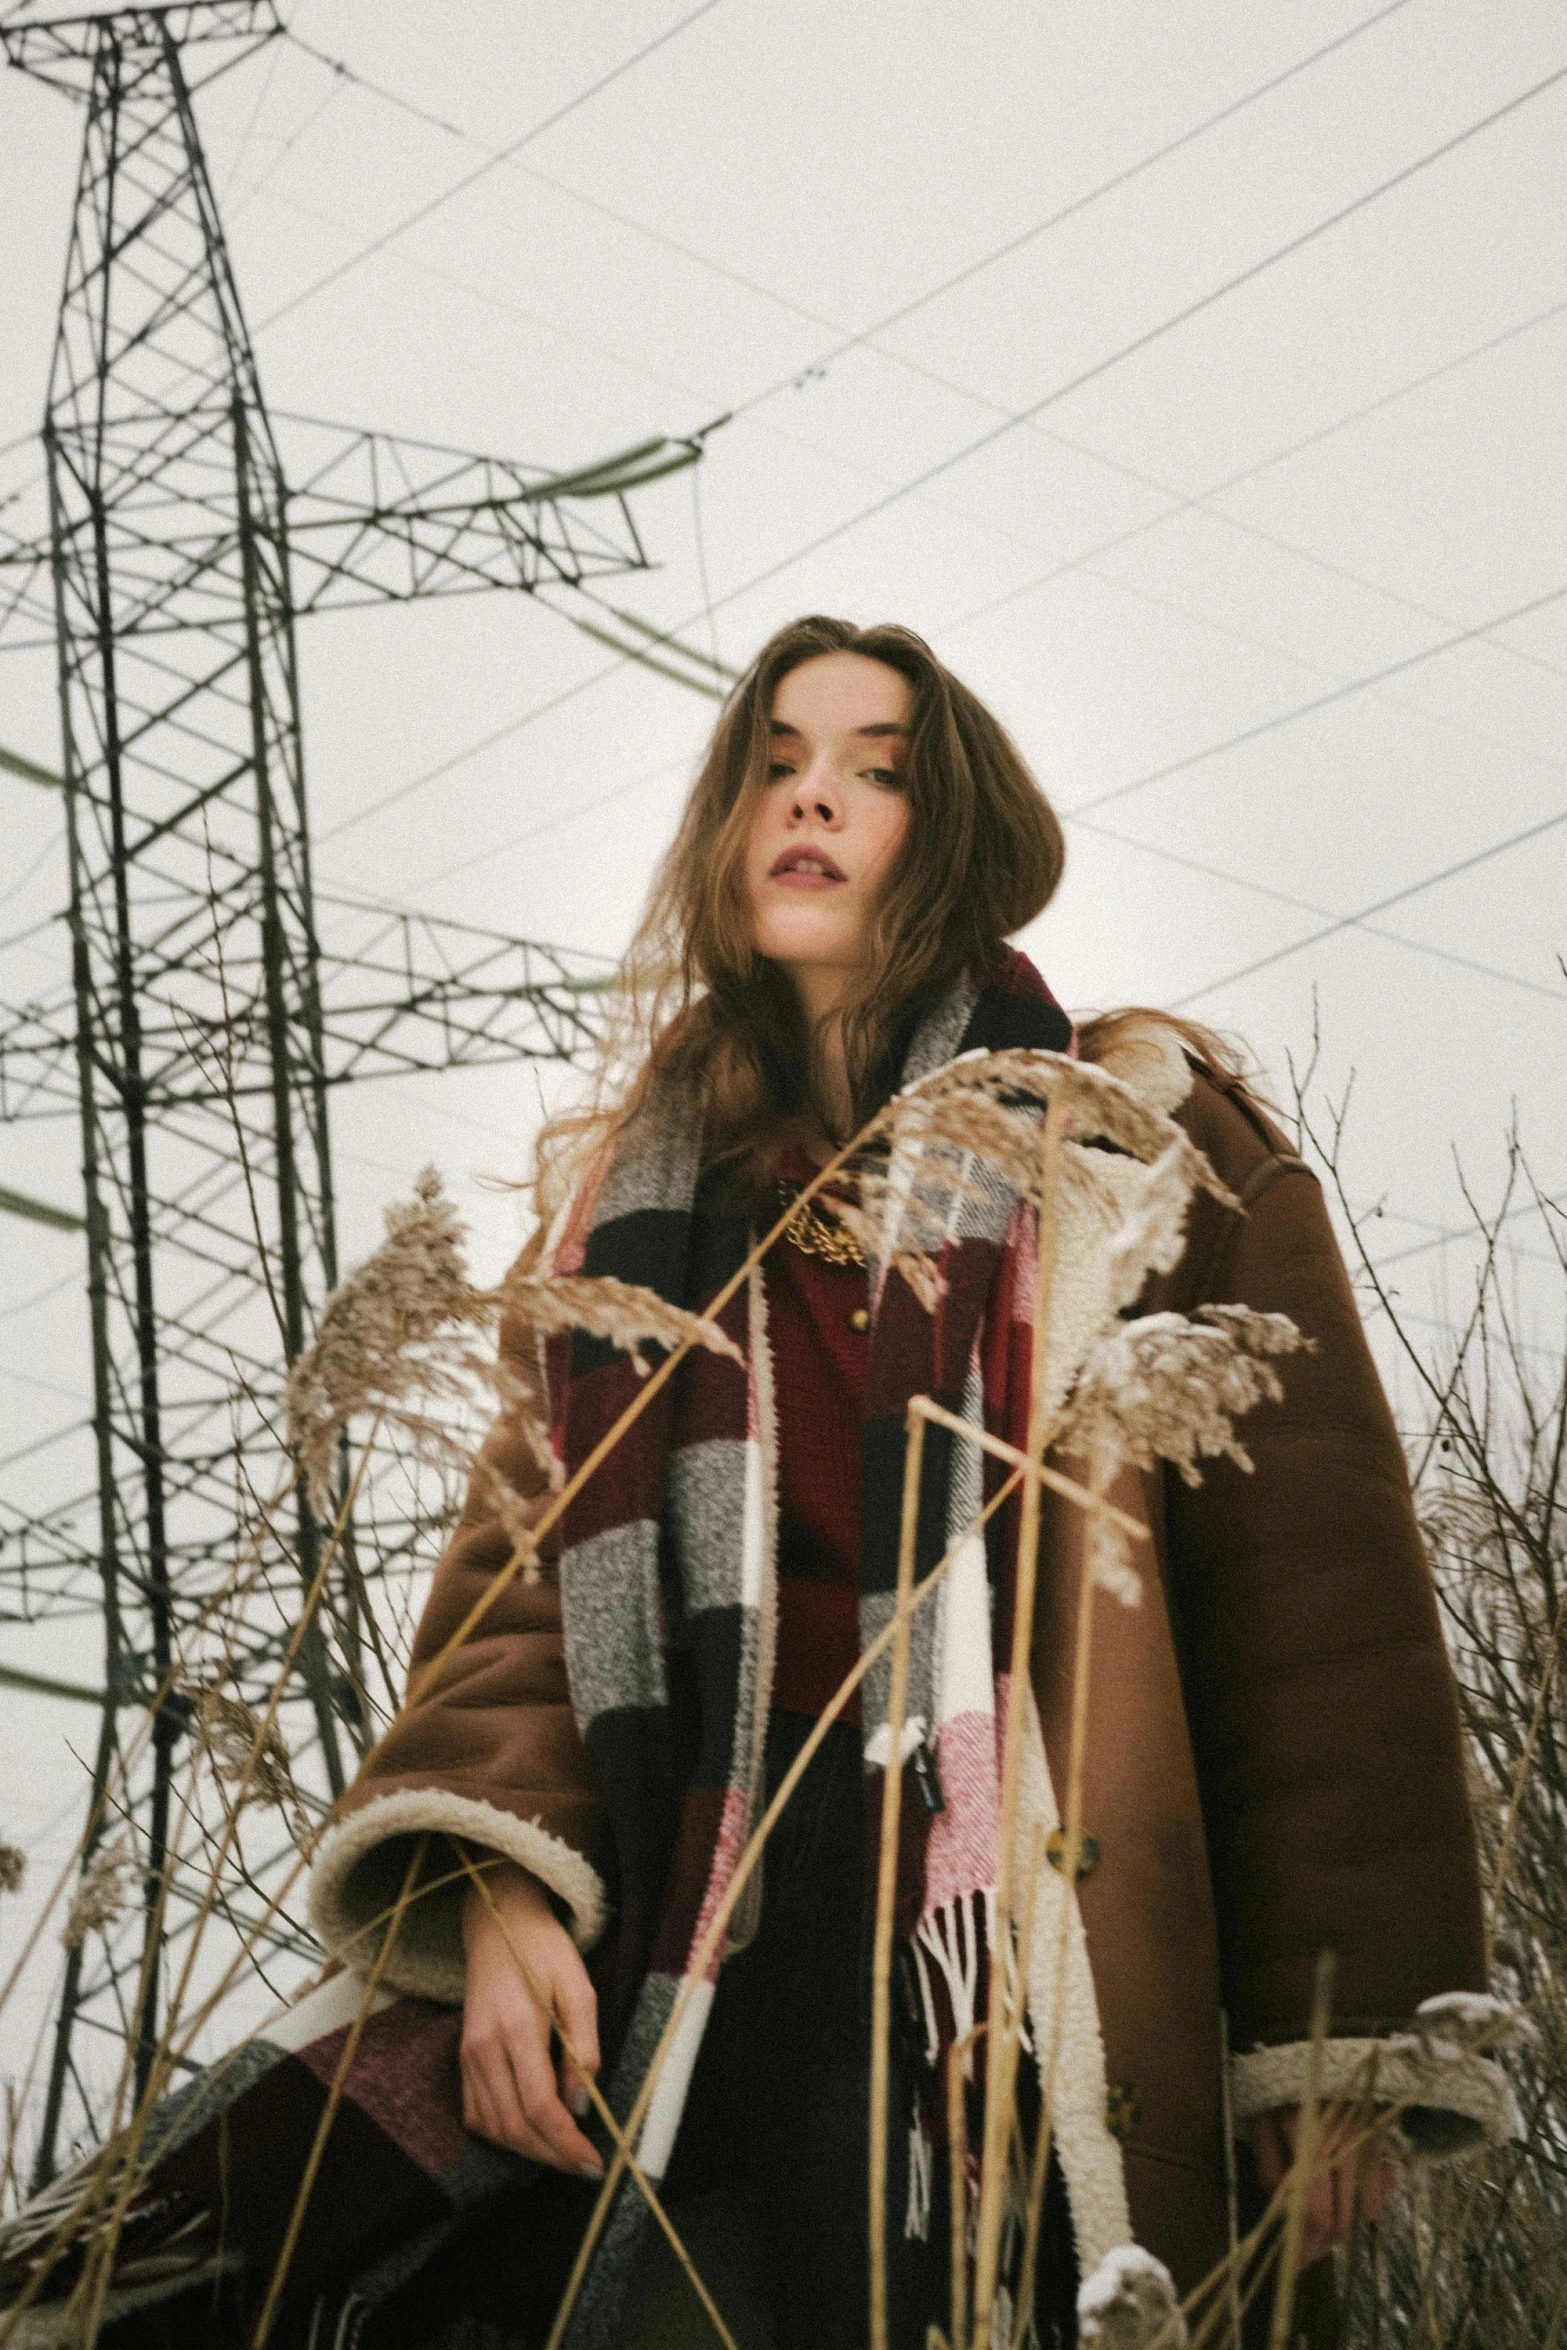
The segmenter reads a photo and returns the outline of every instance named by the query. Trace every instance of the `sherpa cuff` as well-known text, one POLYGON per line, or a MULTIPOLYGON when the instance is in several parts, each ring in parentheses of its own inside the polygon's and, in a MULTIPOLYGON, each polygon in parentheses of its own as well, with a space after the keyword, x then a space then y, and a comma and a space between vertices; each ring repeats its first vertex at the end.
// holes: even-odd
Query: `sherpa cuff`
MULTIPOLYGON (((1324 2103, 1372 2100, 1398 2108, 1397 2125, 1411 2156, 1438 2162, 1463 2152, 1484 2137, 1497 2144, 1519 2133, 1519 2114, 1510 2084, 1500 2066, 1471 2049, 1444 2049, 1411 2033, 1379 2038, 1327 2039, 1317 2053, 1317 2094, 1324 2103)), ((1274 2108, 1299 2105, 1307 2092, 1312 2052, 1309 2041, 1256 2048, 1232 2058, 1232 2111, 1238 2125, 1274 2108)))
MULTIPOLYGON (((453 1837, 502 1856, 529 1870, 569 1910, 572 1936, 581 1950, 590 1950, 604 1928, 606 1900, 603 1882, 584 1856, 542 1826, 484 1801, 435 1788, 401 1790, 371 1799, 326 1834, 310 1877, 309 1908, 314 1929, 330 1952, 358 1975, 367 1974, 375 1963, 411 1857, 412 1839, 428 1832, 437 1841, 422 1873, 427 1879, 447 1875, 451 1857, 439 1840, 453 1837)), ((459 2006, 465 1997, 467 1963, 460 1929, 465 1877, 413 1898, 405 1910, 396 1945, 380 1977, 394 1991, 459 2006)))

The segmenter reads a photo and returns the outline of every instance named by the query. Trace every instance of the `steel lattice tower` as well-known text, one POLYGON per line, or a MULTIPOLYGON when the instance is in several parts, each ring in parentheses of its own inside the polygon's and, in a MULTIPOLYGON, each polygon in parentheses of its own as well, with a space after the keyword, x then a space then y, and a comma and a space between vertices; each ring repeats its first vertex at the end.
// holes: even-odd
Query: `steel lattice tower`
MULTIPOLYGON (((46 625, 57 646, 70 874, 71 1006, 33 1007, 0 1030, 0 1111, 56 1112, 73 1056, 86 1208, 97 1486, 95 1541, 33 1527, 31 1607, 79 1607, 85 1572, 97 1577, 106 1651, 90 1842, 129 1834, 143 1891, 138 1914, 70 1953, 55 2035, 37 2173, 48 2176, 59 2136, 96 2128, 94 2070, 80 2059, 84 2028, 129 2040, 145 2080, 168 1990, 163 1973, 200 1899, 190 1855, 170 1861, 171 1803, 191 1699, 166 1683, 180 1656, 217 1654, 237 1694, 268 1689, 319 1555, 320 1532, 297 1492, 257 1554, 243 1599, 228 1598, 242 1531, 289 1476, 278 1438, 279 1385, 336 1273, 327 1089, 351 1074, 530 1050, 572 1056, 592 1034, 592 977, 546 950, 396 929, 339 906, 336 950, 322 954, 312 891, 294 630, 301 613, 351 602, 588 581, 644 562, 624 490, 699 455, 698 442, 654 442, 564 477, 298 419, 299 462, 287 477, 264 403, 193 112, 192 92, 282 30, 270 0, 197 0, 0 30, 8 61, 85 101, 85 137, 44 432, 49 496, 48 540, 0 545, 0 620, 16 642, 46 625), (127 1766, 128 1733, 152 1707, 151 1736, 127 1766), (442 1027, 435 1051, 414 1033, 433 1011, 442 1027)), ((369 1724, 360 1659, 365 1586, 348 1543, 301 1648, 282 1721, 311 1808, 340 1790, 369 1724)), ((280 1914, 263 1937, 267 1950, 306 1950, 297 1923, 280 1914)), ((258 1898, 287 1846, 250 1869, 258 1898)))

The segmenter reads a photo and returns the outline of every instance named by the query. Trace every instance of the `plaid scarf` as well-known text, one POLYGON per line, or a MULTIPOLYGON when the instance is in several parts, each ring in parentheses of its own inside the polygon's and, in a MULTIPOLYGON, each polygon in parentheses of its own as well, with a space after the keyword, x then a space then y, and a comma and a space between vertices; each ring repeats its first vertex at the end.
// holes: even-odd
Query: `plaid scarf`
MULTIPOLYGON (((603 1775, 617 1861, 617 1916, 596 1965, 606 2042, 618 2048, 608 2096, 618 2116, 628 2114, 760 1810, 776 1608, 775 1412, 763 1282, 757 1269, 720 1316, 743 1361, 694 1352, 583 1487, 563 1521, 560 1572, 568 1678, 581 1732, 603 1775)), ((932 2062, 982 2014, 999 1849, 999 1754, 1006 1707, 1018 1514, 1014 1501, 964 1541, 933 1603, 914 1617, 908 1703, 899 1761, 913 1782, 901 1814, 896 1920, 905 1985, 932 2062)), ((940 1259, 945 1295, 929 1313, 896 1270, 870 1263, 870 1354, 862 1441, 861 1646, 870 1645, 894 1614, 907 1404, 919 1393, 1020 1447, 1026 1440, 1033 1284, 1033 1217, 994 1169, 968 1162, 940 1259)), ((743 1218, 711 1210, 698 1183, 699 1117, 681 1088, 656 1087, 556 1248, 555 1269, 641 1282, 675 1304, 702 1308, 741 1266, 752 1240, 743 1218)), ((972 1049, 1071 1049, 1072 1027, 1029 962, 1010 951, 996 983, 954 986, 919 1023, 900 1074, 904 1086, 972 1049)), ((639 1373, 625 1355, 579 1332, 550 1351, 557 1445, 572 1474, 635 1397, 639 1373)), ((926 1576, 1001 1478, 991 1457, 931 1426, 925 1436, 915 1577, 926 1576)), ((572 2350, 616 2341, 621 2299, 647 2216, 641 2194, 627 2181, 605 2228, 571 2325, 572 2350)), ((656 2182, 669 2162, 723 1954, 694 1986, 646 2112, 637 2158, 656 2182)), ((874 1850, 890 1752, 890 1659, 881 1657, 861 1687, 869 1834, 874 1850)), ((756 1877, 729 1926, 731 1948, 748 1938, 756 1877)), ((894 1195, 907 1174, 895 1153, 889 1170, 894 1195)))

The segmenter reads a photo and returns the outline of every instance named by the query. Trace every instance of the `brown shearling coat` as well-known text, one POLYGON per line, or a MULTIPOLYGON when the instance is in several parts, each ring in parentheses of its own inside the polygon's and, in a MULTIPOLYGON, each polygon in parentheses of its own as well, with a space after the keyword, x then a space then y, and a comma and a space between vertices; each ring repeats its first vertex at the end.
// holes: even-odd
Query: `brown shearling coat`
MULTIPOLYGON (((1149 1290, 1140 1311, 1229 1301, 1289 1316, 1315 1345, 1284 1363, 1285 1402, 1257 1407, 1240 1429, 1255 1470, 1208 1464, 1202 1486, 1126 1472, 1113 1498, 1147 1519, 1157 1563, 1137 1608, 1098 1603, 1084 1816, 1100 1856, 1079 1892, 1135 2234, 1189 2291, 1224 2254, 1227 2237, 1219 2010, 1228 2016, 1238 2115, 1299 2096, 1318 1952, 1336 1954, 1333 2035, 1354 2043, 1404 2027, 1425 1997, 1484 1988, 1480 1899, 1455 1697, 1398 1437, 1378 1382, 1317 1181, 1241 1088, 1200 1067, 1178 1117, 1244 1207, 1240 1214, 1198 1194, 1181 1263, 1149 1290)), ((603 1805, 569 1705, 556 1582, 514 1580, 474 1637, 443 1660, 419 1707, 397 1722, 340 1807, 348 1822, 382 1796, 439 1793, 489 1806, 516 1826, 496 1842, 525 1858, 532 1835, 607 1874, 603 1805)), ((1054 1783, 1064 1786, 1080 1515, 1058 1506, 1046 1519, 1033 1650, 1034 1685, 1054 1783)), ((437 1654, 511 1550, 478 1483, 440 1564, 414 1647, 414 1671, 437 1654)), ((316 1914, 329 1940, 376 1905, 407 1862, 390 1816, 385 1838, 365 1840, 316 1914)), ((487 1459, 527 1498, 543 1485, 525 1446, 503 1419, 488 1441, 487 1459)), ((1497 2123, 1484 2097, 1424 2116, 1433 2142, 1497 2123)), ((587 1944, 598 1928, 591 1907, 558 1872, 545 1872, 587 1944)), ((460 1947, 450 1911, 434 1973, 460 1998, 460 1947)), ((518 1376, 527 1376, 520 1330, 501 1340, 518 1376)), ((403 1987, 433 1988, 429 1969, 403 1987)))

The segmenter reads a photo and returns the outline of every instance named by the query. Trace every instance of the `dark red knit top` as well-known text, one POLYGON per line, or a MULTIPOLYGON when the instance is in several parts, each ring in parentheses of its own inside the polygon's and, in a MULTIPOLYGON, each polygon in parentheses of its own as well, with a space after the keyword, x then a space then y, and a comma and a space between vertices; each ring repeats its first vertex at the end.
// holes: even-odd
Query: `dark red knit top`
MULTIPOLYGON (((783 1240, 769 1254, 764 1266, 778 1424, 779 1516, 778 1563, 779 1615, 773 1704, 783 1711, 818 1716, 859 1655, 860 1482, 862 1402, 868 1369, 867 1276, 863 1267, 834 1265, 783 1240)), ((860 1721, 857 1692, 840 1719, 860 1721)))

